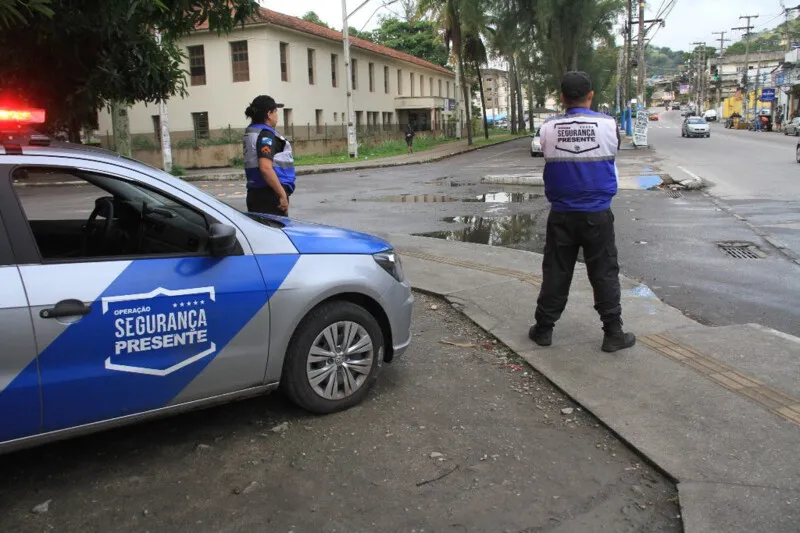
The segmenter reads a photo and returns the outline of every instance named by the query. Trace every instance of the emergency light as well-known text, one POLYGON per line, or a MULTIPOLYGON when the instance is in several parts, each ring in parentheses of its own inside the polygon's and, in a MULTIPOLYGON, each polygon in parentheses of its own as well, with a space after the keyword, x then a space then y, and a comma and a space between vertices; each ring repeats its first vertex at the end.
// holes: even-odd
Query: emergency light
POLYGON ((11 122, 21 124, 40 124, 45 122, 45 110, 41 109, 24 109, 0 108, 0 123, 7 122, 11 122))

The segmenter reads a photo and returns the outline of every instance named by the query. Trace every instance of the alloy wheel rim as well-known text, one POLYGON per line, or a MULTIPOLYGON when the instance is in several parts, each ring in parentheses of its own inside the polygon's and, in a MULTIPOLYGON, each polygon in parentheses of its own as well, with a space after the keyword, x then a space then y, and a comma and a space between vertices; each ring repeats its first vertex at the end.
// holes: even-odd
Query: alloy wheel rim
POLYGON ((364 327, 353 321, 340 321, 327 326, 315 339, 311 346, 307 359, 307 377, 312 388, 317 395, 328 400, 342 400, 352 395, 363 386, 373 367, 375 355, 372 339, 364 327))

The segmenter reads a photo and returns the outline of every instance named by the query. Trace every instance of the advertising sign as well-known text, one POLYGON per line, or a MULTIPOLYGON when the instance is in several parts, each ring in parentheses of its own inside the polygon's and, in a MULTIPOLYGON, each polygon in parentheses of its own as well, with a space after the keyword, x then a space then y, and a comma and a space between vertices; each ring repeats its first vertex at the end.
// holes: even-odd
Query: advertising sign
POLYGON ((776 94, 774 88, 765 88, 761 90, 760 101, 765 102, 770 102, 776 100, 776 94))
POLYGON ((649 121, 649 113, 643 109, 637 111, 633 132, 633 144, 636 146, 648 146, 647 132, 649 121))
POLYGON ((680 91, 679 91, 681 95, 684 95, 689 93, 690 86, 688 85, 680 85, 680 91))

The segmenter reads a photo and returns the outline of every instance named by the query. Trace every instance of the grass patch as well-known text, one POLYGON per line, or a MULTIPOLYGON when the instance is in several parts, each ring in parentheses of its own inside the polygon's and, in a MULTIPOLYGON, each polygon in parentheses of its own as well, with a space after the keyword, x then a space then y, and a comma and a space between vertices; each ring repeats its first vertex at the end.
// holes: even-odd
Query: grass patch
MULTIPOLYGON (((366 144, 359 146, 359 156, 357 161, 365 161, 406 154, 407 146, 404 140, 387 140, 373 144, 366 144)), ((302 166, 356 162, 355 158, 350 158, 348 152, 341 152, 328 155, 295 155, 295 166, 302 166)), ((415 138, 413 146, 414 152, 423 152, 443 144, 459 142, 451 138, 428 136, 420 136, 415 138)), ((473 137, 473 146, 479 146, 503 141, 517 137, 505 132, 495 135, 492 131, 490 139, 473 137)))

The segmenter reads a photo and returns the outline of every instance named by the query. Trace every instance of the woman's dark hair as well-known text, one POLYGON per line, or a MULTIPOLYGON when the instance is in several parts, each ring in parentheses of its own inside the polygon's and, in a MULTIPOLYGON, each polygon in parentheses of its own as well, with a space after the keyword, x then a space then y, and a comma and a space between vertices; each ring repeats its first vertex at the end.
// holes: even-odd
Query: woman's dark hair
POLYGON ((245 115, 250 118, 253 123, 261 123, 266 122, 267 109, 262 107, 258 107, 251 103, 245 110, 245 115))

